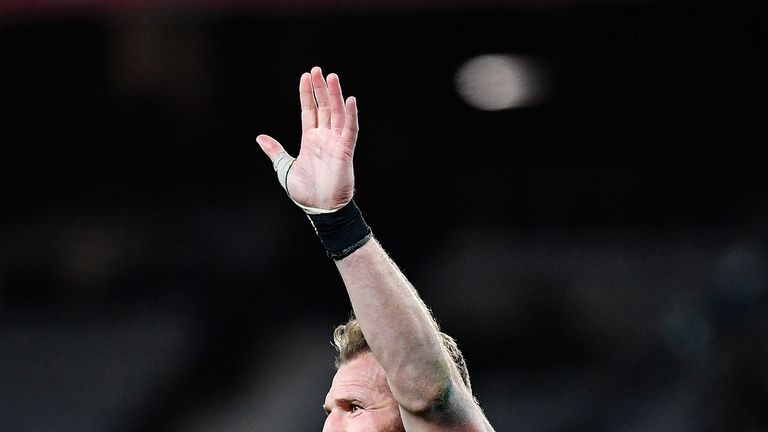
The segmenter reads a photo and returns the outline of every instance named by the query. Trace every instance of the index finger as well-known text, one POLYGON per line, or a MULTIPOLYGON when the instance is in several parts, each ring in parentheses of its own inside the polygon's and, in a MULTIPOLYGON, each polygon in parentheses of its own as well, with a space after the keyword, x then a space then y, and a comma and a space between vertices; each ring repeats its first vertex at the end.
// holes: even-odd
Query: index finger
POLYGON ((301 77, 299 89, 301 109, 302 132, 317 127, 317 106, 314 99, 310 74, 305 72, 301 77))

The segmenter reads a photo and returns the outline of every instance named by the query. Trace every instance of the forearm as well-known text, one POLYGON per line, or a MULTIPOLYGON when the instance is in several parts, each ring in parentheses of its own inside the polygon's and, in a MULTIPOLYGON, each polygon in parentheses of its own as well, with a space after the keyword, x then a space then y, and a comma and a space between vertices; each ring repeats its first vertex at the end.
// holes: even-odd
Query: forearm
POLYGON ((408 411, 417 412, 428 410, 451 389, 451 361, 446 352, 437 327, 429 311, 413 287, 375 239, 371 239, 362 247, 350 255, 335 262, 345 284, 356 317, 373 353, 385 371, 395 399, 408 411))
MULTIPOLYGON (((302 74, 299 84, 302 129, 301 148, 296 159, 289 155, 278 141, 262 133, 256 140, 272 162, 280 184, 292 200, 307 213, 329 257, 334 260, 343 279, 357 320, 376 361, 374 382, 364 384, 376 385, 377 394, 382 380, 379 365, 383 370, 392 395, 399 406, 403 426, 410 430, 452 430, 471 431, 492 430, 472 397, 461 356, 450 338, 440 332, 428 309, 416 291, 374 238, 352 198, 354 190, 353 154, 357 144, 358 126, 357 102, 354 97, 343 98, 338 77, 330 73, 326 82, 319 67, 313 67, 310 73, 302 74), (460 367, 455 366, 453 356, 457 356, 460 367)), ((355 388, 357 381, 367 381, 367 375, 360 379, 347 377, 336 387, 355 388)), ((348 411, 355 418, 368 419, 348 411)), ((345 369, 341 366, 336 377, 345 369)))

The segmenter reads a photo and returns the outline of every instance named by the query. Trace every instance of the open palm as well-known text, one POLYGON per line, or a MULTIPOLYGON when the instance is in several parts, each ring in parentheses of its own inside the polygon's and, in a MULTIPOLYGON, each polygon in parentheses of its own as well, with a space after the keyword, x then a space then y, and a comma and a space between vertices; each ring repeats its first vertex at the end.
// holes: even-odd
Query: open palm
MULTIPOLYGON (((302 137, 300 152, 287 173, 286 186, 289 196, 300 205, 318 209, 335 210, 344 206, 352 199, 354 187, 353 156, 357 138, 358 129, 357 108, 355 98, 351 97, 344 101, 338 77, 334 74, 329 74, 326 81, 319 67, 313 67, 310 73, 304 73, 301 78, 299 88, 301 108, 302 137)), ((282 145, 275 139, 267 135, 258 135, 257 141, 262 149, 273 162, 285 151, 282 145)))

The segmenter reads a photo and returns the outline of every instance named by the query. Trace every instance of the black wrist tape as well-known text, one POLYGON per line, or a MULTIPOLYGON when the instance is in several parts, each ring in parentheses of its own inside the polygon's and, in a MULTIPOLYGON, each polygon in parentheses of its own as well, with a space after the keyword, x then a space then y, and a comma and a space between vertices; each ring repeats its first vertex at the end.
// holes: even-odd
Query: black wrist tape
POLYGON ((365 221, 359 209, 353 199, 346 206, 332 213, 314 214, 308 215, 330 259, 339 260, 347 256, 368 242, 372 236, 372 231, 365 221))

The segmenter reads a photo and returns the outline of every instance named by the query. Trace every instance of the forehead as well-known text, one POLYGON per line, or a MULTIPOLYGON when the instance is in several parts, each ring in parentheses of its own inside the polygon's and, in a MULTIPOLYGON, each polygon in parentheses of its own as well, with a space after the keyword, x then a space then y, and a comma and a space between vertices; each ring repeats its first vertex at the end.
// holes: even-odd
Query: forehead
POLYGON ((364 353, 340 366, 335 375, 332 382, 331 388, 326 398, 326 401, 331 401, 338 398, 359 397, 370 397, 372 393, 377 394, 390 395, 389 387, 387 383, 385 374, 383 369, 373 355, 369 353, 364 353))

